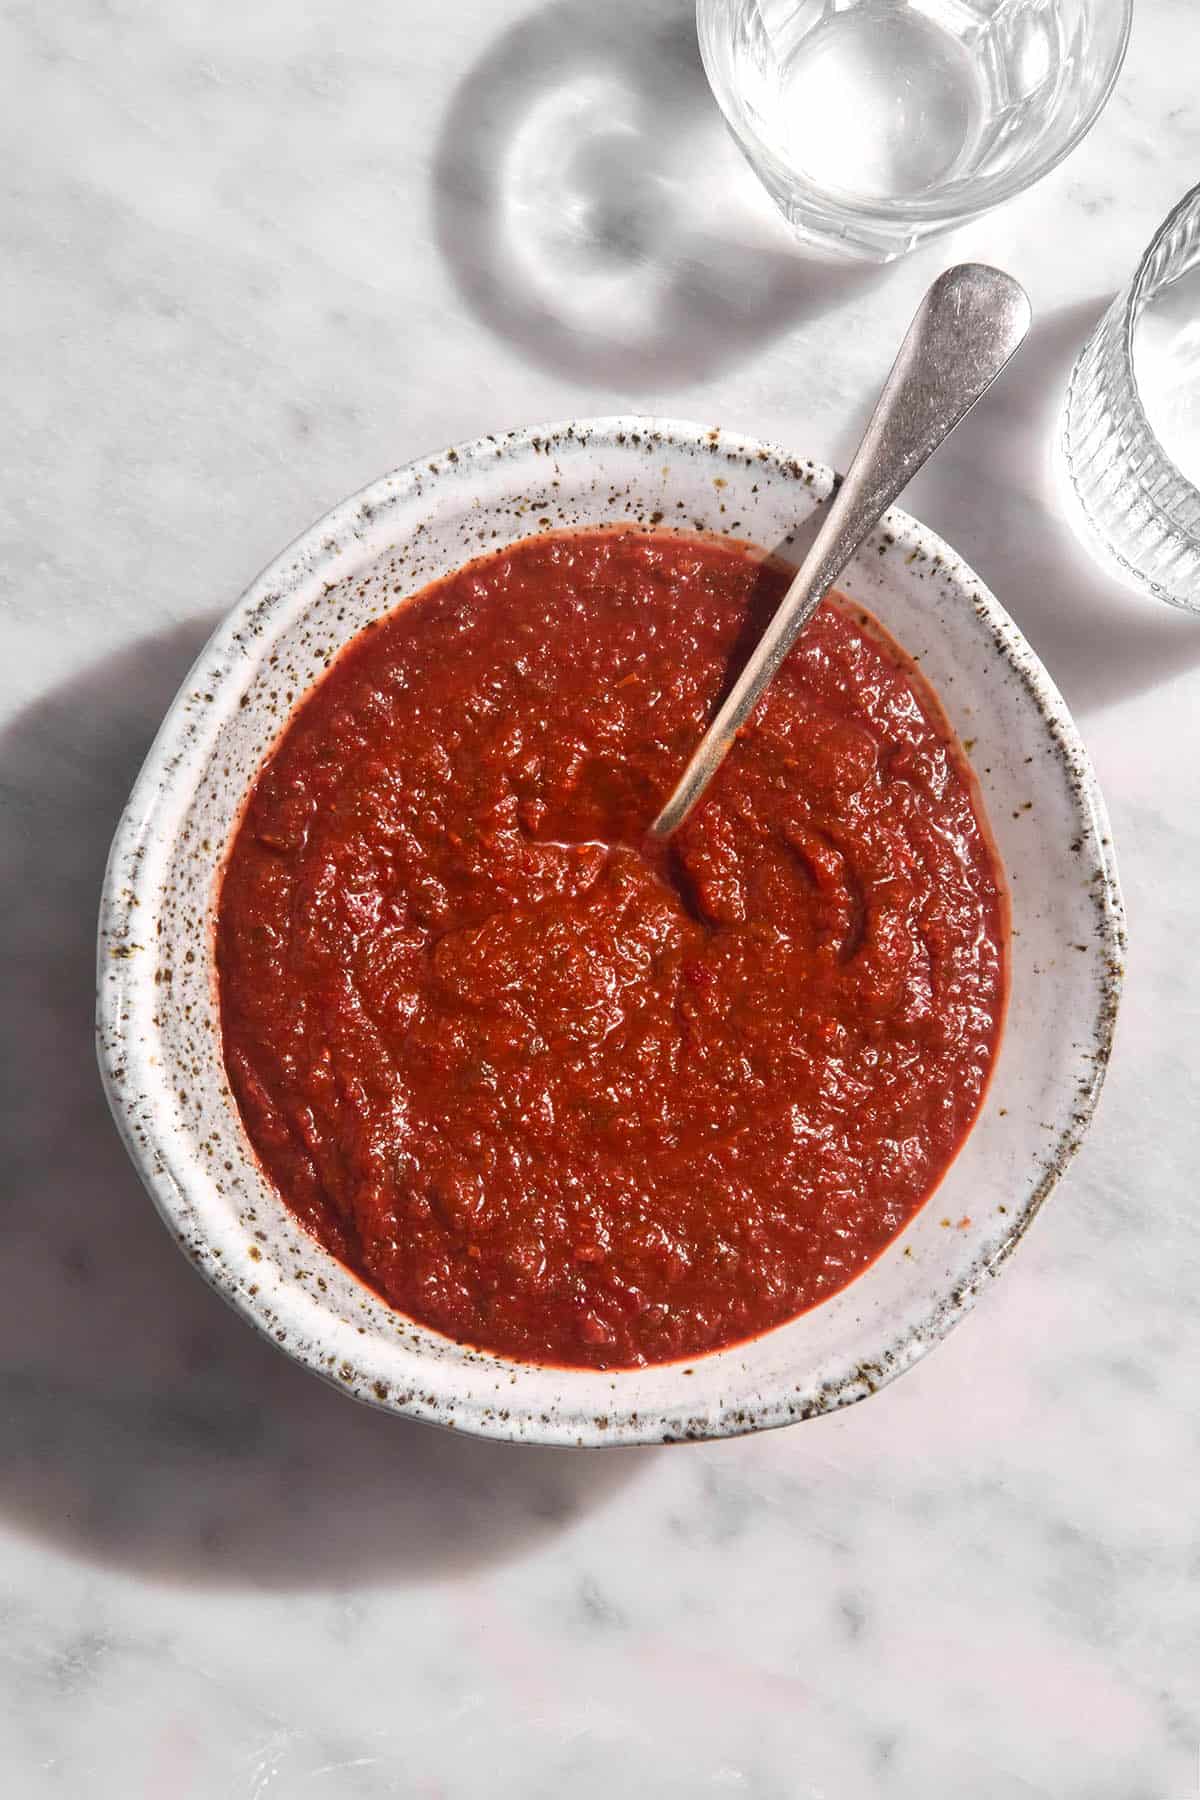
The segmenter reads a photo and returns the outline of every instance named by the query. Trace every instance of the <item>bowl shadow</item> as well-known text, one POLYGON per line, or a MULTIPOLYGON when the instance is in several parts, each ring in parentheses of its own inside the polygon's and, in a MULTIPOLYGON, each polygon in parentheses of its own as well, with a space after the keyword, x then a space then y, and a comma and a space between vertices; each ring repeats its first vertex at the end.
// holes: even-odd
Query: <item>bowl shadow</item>
POLYGON ((10 1289, 0 1313, 0 1377, 7 1427, 0 1465, 0 1511, 15 1525, 85 1558, 176 1582, 307 1590, 371 1580, 431 1580, 519 1554, 597 1506, 650 1462, 655 1452, 615 1449, 605 1455, 488 1443, 429 1428, 357 1405, 294 1364, 228 1310, 174 1249, 119 1142, 102 1094, 93 1051, 95 924, 103 868, 115 823, 162 713, 216 620, 206 617, 146 639, 39 699, 0 738, 6 781, 0 824, 0 901, 11 973, 0 1023, 0 1127, 7 1177, 0 1224, 10 1289))
POLYGON ((799 248, 727 133, 700 62, 692 0, 555 0, 504 32, 459 85, 445 115, 432 161, 435 240, 462 297, 484 323, 534 365, 582 383, 628 393, 684 386, 728 368, 803 318, 823 312, 883 275, 871 265, 821 261, 799 248))

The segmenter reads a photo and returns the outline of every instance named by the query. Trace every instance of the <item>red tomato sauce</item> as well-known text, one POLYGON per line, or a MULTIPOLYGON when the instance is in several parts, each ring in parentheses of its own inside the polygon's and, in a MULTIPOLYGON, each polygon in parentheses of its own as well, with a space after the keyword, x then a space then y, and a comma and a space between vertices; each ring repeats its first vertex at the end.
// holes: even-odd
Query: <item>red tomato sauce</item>
POLYGON ((402 1312, 460 1341, 526 1360, 606 1369, 690 1357, 759 1333, 838 1292, 880 1253, 936 1186, 976 1117, 999 1040, 1006 989, 1006 897, 974 783, 931 687, 873 619, 840 597, 821 607, 701 804, 658 863, 638 848, 743 655, 782 594, 789 573, 737 544, 660 532, 611 529, 532 538, 436 583, 351 642, 294 714, 250 795, 224 871, 216 936, 226 1066, 253 1147, 284 1201, 316 1238, 402 1312))

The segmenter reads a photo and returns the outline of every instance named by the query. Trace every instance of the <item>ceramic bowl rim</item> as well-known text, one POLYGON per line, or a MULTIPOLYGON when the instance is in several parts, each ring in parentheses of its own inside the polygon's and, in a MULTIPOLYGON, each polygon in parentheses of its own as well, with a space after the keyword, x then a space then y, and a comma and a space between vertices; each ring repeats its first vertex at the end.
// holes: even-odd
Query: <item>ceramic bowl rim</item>
MULTIPOLYGON (((1100 883, 1097 908, 1105 974, 1095 1018, 1088 1026, 1093 1075, 1057 1121, 1060 1127, 1038 1183, 1027 1192, 1028 1173, 1004 1243, 949 1294, 932 1287, 924 1314, 910 1320, 882 1364, 864 1365, 859 1377, 819 1391, 800 1407, 767 1393, 751 1417, 725 1411, 702 1429, 689 1429, 686 1393, 677 1406, 589 1423, 574 1414, 571 1434, 516 1397, 503 1415, 490 1408, 458 1413, 453 1426, 483 1436, 530 1443, 609 1446, 738 1435, 833 1411, 873 1393, 913 1365, 969 1311, 988 1278, 998 1273, 1078 1150, 1097 1103, 1111 1051, 1123 974, 1124 914, 1105 805, 1083 742, 1058 690, 1018 628, 969 565, 936 534, 897 507, 883 521, 901 548, 908 545, 937 560, 944 578, 965 590, 1049 728, 1070 784, 1081 829, 1090 837, 1100 883)), ((479 458, 526 456, 560 440, 622 444, 639 432, 671 448, 710 448, 796 470, 796 459, 768 440, 679 420, 626 413, 531 427, 465 441, 380 476, 333 507, 270 562, 216 627, 192 669, 220 667, 219 686, 232 672, 234 639, 258 608, 285 595, 292 606, 307 603, 324 563, 372 512, 430 484, 430 467, 461 476, 479 458)), ((137 1115, 128 1086, 115 1071, 145 1054, 121 1020, 132 986, 149 979, 149 963, 120 961, 114 981, 113 941, 128 931, 143 846, 156 808, 188 770, 178 750, 193 719, 188 709, 190 673, 162 720, 118 825, 104 878, 98 947, 97 1050, 105 1092, 120 1135, 158 1211, 185 1254, 181 1200, 169 1169, 171 1128, 137 1115)), ((349 1390, 331 1373, 307 1314, 300 1331, 289 1333, 283 1352, 340 1389, 385 1410, 435 1423, 449 1423, 412 1394, 373 1398, 370 1381, 349 1390)), ((271 1342, 287 1317, 288 1294, 276 1294, 270 1324, 256 1300, 218 1261, 189 1257, 212 1287, 271 1342)), ((831 492, 835 473, 824 464, 806 461, 818 493, 831 492)), ((544 1371, 566 1386, 579 1371, 556 1367, 544 1371)), ((360 1364, 370 1377, 370 1351, 364 1343, 360 1364)))

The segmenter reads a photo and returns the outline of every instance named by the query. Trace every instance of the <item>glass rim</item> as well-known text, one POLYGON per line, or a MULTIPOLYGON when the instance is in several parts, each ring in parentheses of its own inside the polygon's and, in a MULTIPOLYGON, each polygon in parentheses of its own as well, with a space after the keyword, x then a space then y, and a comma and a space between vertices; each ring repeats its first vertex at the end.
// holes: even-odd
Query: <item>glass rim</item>
POLYGON ((707 35, 699 21, 712 10, 714 0, 696 0, 697 36, 701 58, 711 90, 727 124, 743 148, 767 162, 808 200, 835 208, 839 214, 861 223, 889 225, 951 223, 981 214, 1026 190, 1058 167, 1070 155, 1092 128, 1111 96, 1124 63, 1131 35, 1134 0, 1119 0, 1122 12, 1118 37, 1089 106, 1054 153, 1028 172, 979 183, 972 198, 947 193, 935 199, 918 195, 900 200, 870 200, 851 191, 813 183, 802 171, 783 161, 749 124, 735 105, 730 85, 722 79, 708 50, 707 35))
POLYGON ((1178 519, 1176 507, 1196 498, 1200 487, 1185 475, 1163 444, 1146 411, 1137 375, 1133 339, 1138 319, 1146 301, 1153 265, 1169 235, 1194 211, 1200 223, 1200 183, 1195 184, 1176 202, 1154 233, 1140 259, 1132 278, 1113 304, 1120 309, 1119 348, 1122 370, 1128 384, 1130 410, 1137 425, 1153 446, 1161 469, 1169 478, 1167 488, 1151 492, 1139 473, 1138 481, 1154 510, 1169 519, 1172 531, 1198 544, 1200 535, 1195 526, 1178 519))

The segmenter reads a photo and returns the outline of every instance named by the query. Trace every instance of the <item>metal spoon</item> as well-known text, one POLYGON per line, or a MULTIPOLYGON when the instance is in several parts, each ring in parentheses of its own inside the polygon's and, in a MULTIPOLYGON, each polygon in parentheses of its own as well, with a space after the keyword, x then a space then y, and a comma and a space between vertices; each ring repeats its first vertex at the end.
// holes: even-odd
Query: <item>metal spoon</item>
POLYGON ((1011 276, 984 264, 962 264, 945 271, 930 287, 910 326, 858 450, 839 489, 827 505, 821 528, 769 625, 692 756, 678 784, 650 828, 650 839, 665 839, 675 832, 698 802, 802 629, 808 623, 828 590, 896 497, 996 378, 1027 335, 1032 311, 1025 291, 1011 276))

